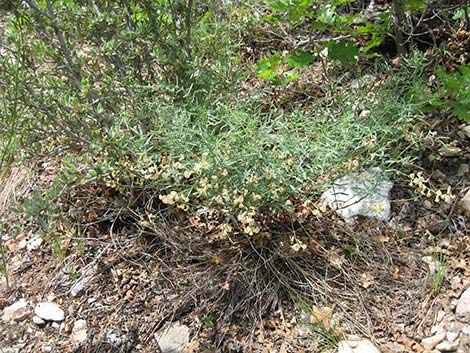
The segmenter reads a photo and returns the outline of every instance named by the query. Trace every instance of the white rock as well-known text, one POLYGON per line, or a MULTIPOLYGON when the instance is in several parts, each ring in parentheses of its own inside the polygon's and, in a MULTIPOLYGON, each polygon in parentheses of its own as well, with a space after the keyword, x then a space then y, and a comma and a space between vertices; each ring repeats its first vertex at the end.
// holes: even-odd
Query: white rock
POLYGON ((446 337, 447 341, 452 342, 456 341, 457 337, 458 339, 459 333, 457 332, 449 331, 448 333, 447 331, 446 337))
POLYGON ((454 342, 444 341, 440 343, 435 347, 438 351, 443 352, 452 352, 456 351, 458 347, 458 343, 454 342))
POLYGON ((469 286, 462 294, 456 306, 456 315, 460 318, 468 319, 467 320, 467 322, 470 322, 470 288, 469 286))
POLYGON ((52 346, 51 346, 47 344, 45 345, 43 345, 41 349, 41 352, 45 353, 49 353, 53 351, 53 350, 52 346))
POLYGON ((446 336, 446 332, 441 332, 433 336, 425 338, 421 341, 421 344, 425 350, 431 350, 433 349, 440 343, 444 340, 446 336))
POLYGON ((49 321, 63 321, 65 318, 65 314, 64 312, 57 304, 48 302, 41 302, 43 303, 38 303, 35 307, 34 311, 37 316, 44 320, 49 321))
POLYGON ((386 220, 390 219, 391 209, 389 194, 393 185, 383 174, 380 168, 371 168, 361 173, 352 173, 334 182, 333 186, 322 194, 321 200, 344 218, 346 222, 352 223, 355 216, 360 215, 379 219, 380 220, 386 220))
POLYGON ((26 246, 27 250, 31 251, 39 249, 43 242, 43 241, 42 237, 38 236, 35 237, 27 242, 26 246))
POLYGON ((18 249, 21 249, 19 250, 26 248, 27 244, 28 244, 28 240, 26 239, 22 239, 18 244, 18 249))
POLYGON ((79 345, 85 343, 87 339, 87 324, 86 320, 81 319, 76 321, 75 322, 73 328, 72 327, 71 339, 74 344, 79 345))
POLYGON ((339 342, 338 353, 380 353, 380 352, 371 341, 364 339, 357 340, 344 340, 339 342))
POLYGON ((38 316, 34 315, 32 319, 33 323, 39 326, 41 326, 45 324, 46 322, 38 316))
POLYGON ((4 309, 2 319, 5 323, 12 320, 17 321, 21 321, 25 319, 28 315, 29 313, 28 308, 28 304, 24 298, 20 299, 20 300, 5 308, 4 309))
POLYGON ((182 351, 184 347, 189 341, 189 329, 188 327, 177 322, 175 322, 161 329, 155 336, 158 343, 160 347, 162 353, 178 353, 182 351))
POLYGON ((445 331, 443 327, 440 325, 435 325, 433 326, 432 326, 430 331, 433 335, 437 333, 440 333, 445 331))

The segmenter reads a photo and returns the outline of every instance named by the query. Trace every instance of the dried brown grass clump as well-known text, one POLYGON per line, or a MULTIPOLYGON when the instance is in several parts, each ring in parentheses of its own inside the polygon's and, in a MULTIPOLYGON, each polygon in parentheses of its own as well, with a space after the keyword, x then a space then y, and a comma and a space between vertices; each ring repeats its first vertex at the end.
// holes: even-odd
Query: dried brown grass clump
MULTIPOLYGON (((92 210, 89 202, 83 202, 86 193, 76 192, 83 199, 78 203, 88 205, 82 224, 86 229, 85 234, 93 234, 100 243, 108 243, 114 259, 118 259, 119 266, 128 266, 146 274, 148 281, 137 284, 132 293, 119 299, 126 302, 127 311, 144 303, 151 313, 151 324, 139 325, 139 340, 149 344, 158 330, 167 322, 211 315, 217 318, 211 339, 215 347, 223 347, 229 334, 224 328, 233 324, 248 323, 247 335, 253 334, 257 324, 285 305, 301 308, 328 307, 332 309, 337 334, 356 332, 369 336, 391 335, 399 324, 418 325, 423 308, 415 306, 428 295, 425 270, 422 263, 415 258, 410 237, 399 234, 387 225, 378 222, 362 219, 352 226, 344 224, 329 213, 316 217, 311 216, 301 221, 282 217, 265 220, 265 229, 257 236, 246 236, 243 232, 220 235, 220 218, 208 215, 190 219, 183 214, 164 208, 150 196, 138 203, 118 201, 115 194, 112 203, 108 203, 95 196, 92 210), (304 250, 294 251, 292 245, 292 237, 306 245, 304 250), (89 223, 90 212, 97 217, 89 223)), ((107 283, 105 272, 99 275, 104 277, 98 282, 107 283)), ((116 271, 114 263, 106 272, 116 271)), ((116 320, 127 320, 125 316, 116 316, 116 320)), ((116 289, 109 288, 102 291, 113 293, 116 289)))
POLYGON ((15 166, 11 168, 10 173, 0 180, 0 214, 3 215, 9 210, 9 208, 15 204, 18 204, 20 199, 24 196, 30 191, 32 183, 32 174, 30 169, 24 166, 16 167, 15 166))

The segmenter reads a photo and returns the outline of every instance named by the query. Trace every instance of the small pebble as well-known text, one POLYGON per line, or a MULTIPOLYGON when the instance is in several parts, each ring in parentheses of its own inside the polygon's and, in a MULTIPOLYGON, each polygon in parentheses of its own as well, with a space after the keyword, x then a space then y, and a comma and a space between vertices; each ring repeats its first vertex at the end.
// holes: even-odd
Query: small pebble
POLYGON ((462 151, 459 147, 453 146, 451 145, 447 145, 442 147, 438 150, 438 153, 443 157, 455 157, 461 155, 462 151))
POLYGON ((442 180, 440 181, 445 180, 446 180, 447 177, 443 172, 438 169, 434 170, 436 171, 433 171, 432 175, 433 179, 442 180))
POLYGON ((38 316, 36 314, 32 319, 33 323, 37 325, 37 326, 41 326, 46 324, 46 322, 38 316))
POLYGON ((52 348, 50 345, 43 345, 41 351, 44 353, 48 353, 52 352, 53 349, 52 348))
POLYGON ((72 331, 71 340, 77 345, 79 345, 87 341, 87 323, 85 320, 81 319, 75 322, 72 331))
POLYGON ((451 300, 450 304, 450 308, 451 310, 455 310, 458 302, 458 300, 454 298, 454 299, 451 300))
POLYGON ((457 174, 459 176, 465 176, 468 172, 469 174, 470 168, 469 164, 461 164, 459 167, 457 174))
POLYGON ((371 111, 369 110, 362 110, 359 115, 359 120, 364 120, 368 118, 371 114, 371 111))
POLYGON ((438 311, 436 319, 439 323, 440 322, 444 319, 445 315, 446 314, 444 310, 439 310, 439 313, 438 311))

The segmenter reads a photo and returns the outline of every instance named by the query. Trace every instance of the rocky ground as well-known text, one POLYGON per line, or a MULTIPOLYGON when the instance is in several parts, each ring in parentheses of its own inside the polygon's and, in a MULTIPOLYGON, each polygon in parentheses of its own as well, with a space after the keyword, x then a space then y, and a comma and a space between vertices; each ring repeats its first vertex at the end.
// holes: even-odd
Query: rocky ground
MULTIPOLYGON (((360 218, 350 225, 328 212, 329 222, 310 217, 303 227, 312 227, 308 255, 316 254, 316 247, 322 247, 328 271, 338 274, 327 280, 328 275, 311 286, 325 286, 324 292, 338 297, 325 297, 307 308, 274 291, 266 313, 254 320, 237 306, 237 299, 245 298, 239 293, 254 284, 233 279, 236 272, 230 272, 236 261, 216 252, 199 252, 197 256, 182 262, 163 255, 172 250, 127 226, 114 233, 111 224, 103 228, 89 228, 86 234, 69 234, 65 228, 59 237, 40 236, 27 228, 27 219, 20 213, 11 213, 11 208, 36 188, 47 186, 54 169, 46 163, 33 171, 24 167, 14 169, 1 188, 2 218, 8 232, 2 235, 9 275, 0 277, 0 307, 1 311, 0 352, 283 352, 419 352, 470 352, 470 239, 468 217, 470 211, 469 170, 469 125, 435 119, 430 121, 430 129, 441 135, 443 143, 433 139, 422 152, 421 162, 414 167, 416 181, 406 184, 404 177, 392 188, 392 221, 374 221, 360 218), (349 249, 349 258, 337 250, 339 246, 345 248, 345 238, 352 235, 362 241, 361 253, 349 249), (416 189, 423 185, 433 191, 433 197, 416 197, 416 189), (445 194, 450 186, 454 198, 445 203, 436 196, 436 189, 445 194), (234 315, 226 316, 231 309, 234 315)), ((181 237, 185 231, 172 226, 165 230, 181 237)), ((196 243, 194 234, 187 239, 196 243)), ((247 301, 248 311, 253 302, 247 301)))

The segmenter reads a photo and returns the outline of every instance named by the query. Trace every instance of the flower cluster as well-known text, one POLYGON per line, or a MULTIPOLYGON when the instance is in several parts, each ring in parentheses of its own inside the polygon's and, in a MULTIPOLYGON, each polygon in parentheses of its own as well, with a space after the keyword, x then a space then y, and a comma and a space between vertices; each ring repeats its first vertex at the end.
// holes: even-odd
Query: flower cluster
POLYGON ((410 180, 408 185, 412 187, 417 191, 419 195, 424 196, 428 198, 434 197, 434 202, 439 203, 437 202, 443 201, 449 203, 456 197, 452 194, 450 185, 444 194, 441 190, 434 191, 428 184, 430 179, 424 177, 421 171, 417 173, 412 173, 408 176, 410 180))
POLYGON ((261 230, 254 217, 255 217, 256 213, 254 209, 249 210, 242 213, 238 216, 238 219, 242 225, 244 233, 252 236, 259 233, 261 230))
POLYGON ((189 198, 183 195, 179 194, 175 191, 174 190, 169 193, 165 195, 159 195, 159 198, 164 204, 169 205, 176 205, 177 208, 187 211, 189 208, 188 201, 189 203, 189 198))

